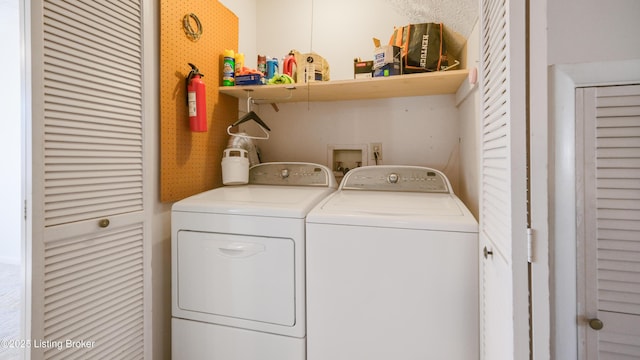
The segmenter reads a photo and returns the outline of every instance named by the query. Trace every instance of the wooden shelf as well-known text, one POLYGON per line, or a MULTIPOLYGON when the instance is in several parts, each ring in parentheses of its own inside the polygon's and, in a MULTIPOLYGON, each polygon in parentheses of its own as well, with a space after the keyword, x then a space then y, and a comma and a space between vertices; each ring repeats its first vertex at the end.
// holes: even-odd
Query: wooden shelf
POLYGON ((451 70, 443 72, 424 73, 366 79, 343 80, 323 82, 313 82, 306 84, 267 85, 222 87, 218 88, 220 93, 243 99, 250 96, 258 102, 276 103, 314 101, 336 101, 370 99, 447 94, 455 94, 458 89, 468 75, 468 70, 451 70))

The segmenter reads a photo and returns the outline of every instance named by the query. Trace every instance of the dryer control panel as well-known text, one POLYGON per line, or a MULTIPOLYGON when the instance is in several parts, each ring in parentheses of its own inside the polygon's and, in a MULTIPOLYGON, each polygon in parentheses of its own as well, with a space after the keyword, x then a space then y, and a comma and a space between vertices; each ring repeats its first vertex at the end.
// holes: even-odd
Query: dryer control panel
POLYGON ((256 165, 250 168, 249 173, 249 184, 266 185, 314 186, 337 188, 337 184, 333 173, 325 166, 311 163, 295 162, 271 162, 256 165))
POLYGON ((449 193, 451 188, 448 180, 444 174, 437 170, 425 167, 411 166, 366 166, 351 170, 343 179, 341 185, 342 190, 394 191, 418 192, 431 193, 449 193))

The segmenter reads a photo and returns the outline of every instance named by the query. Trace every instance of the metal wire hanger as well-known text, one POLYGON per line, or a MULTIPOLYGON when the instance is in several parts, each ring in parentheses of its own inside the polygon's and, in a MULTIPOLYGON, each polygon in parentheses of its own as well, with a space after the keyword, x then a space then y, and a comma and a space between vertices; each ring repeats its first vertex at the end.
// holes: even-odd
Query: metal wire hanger
POLYGON ((241 118, 235 122, 227 128, 227 132, 230 136, 234 136, 252 139, 256 139, 265 140, 269 139, 269 132, 267 131, 272 131, 265 122, 260 118, 258 114, 251 110, 251 106, 252 98, 248 96, 247 101, 247 109, 249 112, 241 118), (252 136, 244 134, 230 132, 231 128, 239 125, 250 120, 252 120, 256 122, 265 135, 266 136, 260 137, 252 136))

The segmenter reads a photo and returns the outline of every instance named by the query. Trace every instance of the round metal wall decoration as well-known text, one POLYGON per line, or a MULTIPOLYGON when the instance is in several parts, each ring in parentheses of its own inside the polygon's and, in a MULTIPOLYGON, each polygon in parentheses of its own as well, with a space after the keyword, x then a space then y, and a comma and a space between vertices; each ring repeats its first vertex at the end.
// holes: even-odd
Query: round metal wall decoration
POLYGON ((183 27, 186 35, 193 41, 198 41, 201 36, 203 32, 203 28, 201 23, 197 16, 193 13, 185 15, 183 19, 183 27), (191 18, 195 21, 197 27, 195 31, 191 25, 191 18))

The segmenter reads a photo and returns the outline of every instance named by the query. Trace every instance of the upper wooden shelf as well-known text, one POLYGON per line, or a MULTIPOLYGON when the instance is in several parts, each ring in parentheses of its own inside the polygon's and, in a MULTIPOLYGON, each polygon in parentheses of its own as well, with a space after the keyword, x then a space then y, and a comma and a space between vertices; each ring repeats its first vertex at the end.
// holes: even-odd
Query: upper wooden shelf
POLYGON ((468 76, 468 69, 440 72, 412 74, 397 76, 381 77, 366 79, 342 80, 322 82, 313 82, 306 84, 267 85, 220 87, 218 92, 239 98, 245 99, 250 96, 257 101, 263 101, 269 103, 301 102, 308 101, 336 101, 386 98, 446 94, 455 94, 462 83, 468 76))

